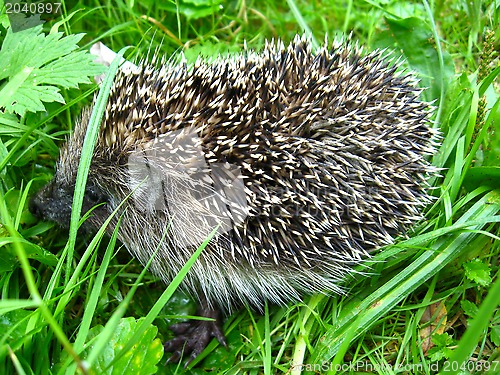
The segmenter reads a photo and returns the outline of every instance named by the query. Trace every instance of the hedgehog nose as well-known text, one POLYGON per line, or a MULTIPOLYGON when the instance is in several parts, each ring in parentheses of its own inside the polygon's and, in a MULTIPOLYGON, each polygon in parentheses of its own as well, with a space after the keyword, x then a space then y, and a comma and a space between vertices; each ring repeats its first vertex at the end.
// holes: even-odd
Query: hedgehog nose
POLYGON ((41 203, 38 196, 34 196, 29 200, 28 207, 30 212, 35 216, 40 219, 42 218, 43 214, 42 215, 41 203))
POLYGON ((47 210, 50 209, 50 204, 52 200, 51 198, 53 193, 53 186, 51 182, 42 188, 33 195, 29 201, 28 206, 30 212, 35 216, 40 219, 45 219, 48 212, 47 210))

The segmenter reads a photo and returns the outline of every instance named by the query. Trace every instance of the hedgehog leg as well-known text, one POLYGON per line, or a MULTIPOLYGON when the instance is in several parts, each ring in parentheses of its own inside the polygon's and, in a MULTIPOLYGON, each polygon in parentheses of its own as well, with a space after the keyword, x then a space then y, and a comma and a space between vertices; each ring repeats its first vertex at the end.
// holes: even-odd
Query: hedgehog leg
POLYGON ((201 353, 213 338, 217 339, 222 346, 227 347, 227 340, 221 326, 221 314, 219 310, 209 307, 205 298, 201 298, 197 314, 199 316, 214 319, 212 320, 193 320, 188 322, 175 324, 168 328, 175 333, 176 337, 164 343, 164 348, 166 352, 173 352, 167 362, 172 362, 177 363, 185 353, 190 355, 185 364, 185 367, 201 353))

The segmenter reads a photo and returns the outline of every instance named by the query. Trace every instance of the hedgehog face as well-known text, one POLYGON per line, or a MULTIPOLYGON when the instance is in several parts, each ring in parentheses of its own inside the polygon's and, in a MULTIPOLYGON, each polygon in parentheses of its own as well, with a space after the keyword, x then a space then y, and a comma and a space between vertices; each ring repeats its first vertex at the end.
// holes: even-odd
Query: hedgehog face
MULTIPOLYGON (((32 213, 39 218, 55 222, 64 228, 69 228, 73 199, 80 160, 81 152, 91 113, 91 109, 87 108, 83 111, 80 119, 76 123, 74 133, 62 148, 60 156, 53 179, 32 198, 29 203, 29 208, 32 213)), ((89 230, 91 226, 98 227, 105 221, 97 219, 109 216, 108 207, 113 191, 103 189, 100 176, 109 177, 109 181, 114 181, 114 176, 109 176, 109 169, 102 171, 98 168, 99 163, 106 165, 110 161, 103 161, 94 153, 86 185, 82 207, 82 215, 94 208, 91 220, 84 222, 84 229, 89 230)))
MULTIPOLYGON (((32 197, 29 203, 29 210, 36 216, 43 219, 55 222, 64 228, 69 228, 74 192, 74 184, 69 184, 62 180, 57 173, 52 181, 39 191, 36 195, 32 197)), ((86 186, 82 210, 82 215, 94 207, 107 201, 106 196, 95 182, 89 181, 86 186)))

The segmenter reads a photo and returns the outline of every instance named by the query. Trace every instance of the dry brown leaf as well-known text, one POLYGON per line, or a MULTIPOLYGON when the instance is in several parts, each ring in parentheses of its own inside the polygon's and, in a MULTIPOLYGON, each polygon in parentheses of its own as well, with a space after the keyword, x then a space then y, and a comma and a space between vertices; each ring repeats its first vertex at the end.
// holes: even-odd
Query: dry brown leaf
POLYGON ((421 339, 423 352, 426 356, 428 352, 434 345, 431 340, 433 334, 440 334, 444 333, 446 329, 447 317, 447 311, 445 306, 443 302, 441 301, 428 306, 424 312, 420 321, 420 324, 426 326, 420 330, 419 334, 421 339))

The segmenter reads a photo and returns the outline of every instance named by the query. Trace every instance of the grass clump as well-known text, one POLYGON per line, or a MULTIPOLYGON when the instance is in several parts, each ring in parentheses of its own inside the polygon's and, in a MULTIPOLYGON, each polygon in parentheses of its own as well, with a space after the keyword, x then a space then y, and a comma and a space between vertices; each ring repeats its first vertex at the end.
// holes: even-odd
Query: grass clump
MULTIPOLYGON (((385 2, 287 1, 199 1, 153 2, 63 1, 62 14, 40 27, 12 34, 5 4, 0 3, 0 231, 2 242, 0 253, 0 326, 0 372, 5 373, 124 373, 204 373, 206 369, 223 374, 330 373, 414 373, 431 374, 447 370, 452 373, 500 372, 499 246, 500 172, 500 117, 498 88, 499 62, 498 12, 494 0, 421 2, 398 0, 385 2), (115 51, 131 45, 123 54, 130 59, 147 57, 151 50, 175 59, 182 50, 188 60, 240 51, 244 44, 258 49, 266 39, 280 37, 286 41, 307 30, 319 41, 346 33, 369 49, 386 48, 418 74, 427 100, 436 102, 435 126, 441 130, 443 144, 431 162, 442 170, 442 177, 432 181, 436 201, 427 211, 426 220, 404 239, 378 253, 361 274, 346 281, 347 294, 340 296, 312 296, 299 303, 285 307, 267 306, 263 315, 242 309, 226 319, 225 328, 230 347, 227 351, 214 342, 185 371, 182 366, 163 364, 161 342, 169 337, 168 325, 179 315, 195 313, 184 295, 172 293, 182 276, 164 291, 166 287, 128 256, 114 236, 106 238, 102 229, 93 237, 78 236, 79 214, 75 209, 70 234, 49 223, 37 221, 27 210, 28 198, 51 178, 59 147, 97 88, 89 79, 103 70, 90 60, 87 47, 99 40, 115 51), (144 352, 129 351, 134 345, 146 348, 144 352)), ((90 158, 92 138, 86 149, 90 158)))

